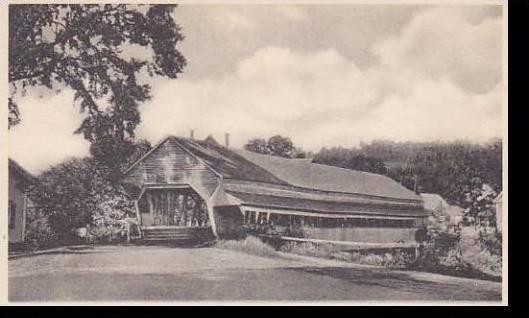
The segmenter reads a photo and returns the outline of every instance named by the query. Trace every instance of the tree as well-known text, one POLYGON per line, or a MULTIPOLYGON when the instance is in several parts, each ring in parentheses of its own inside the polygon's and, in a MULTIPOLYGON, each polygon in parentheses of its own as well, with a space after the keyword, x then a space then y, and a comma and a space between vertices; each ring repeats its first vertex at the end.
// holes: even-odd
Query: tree
POLYGON ((267 144, 268 152, 273 156, 278 156, 288 158, 292 158, 294 154, 294 146, 290 138, 286 137, 283 137, 279 135, 276 135, 269 138, 267 144))
POLYGON ((244 146, 246 150, 258 153, 288 158, 306 158, 306 153, 299 148, 295 147, 292 142, 290 138, 279 135, 276 135, 271 137, 267 140, 261 138, 257 138, 249 140, 244 146))
POLYGON ((256 138, 250 140, 244 145, 244 149, 245 149, 252 152, 264 154, 268 154, 267 141, 264 139, 256 138))
POLYGON ((30 195, 36 206, 41 219, 45 219, 57 240, 61 242, 70 242, 75 239, 74 229, 93 224, 103 217, 115 220, 115 224, 110 224, 110 228, 119 225, 119 220, 135 213, 132 201, 128 200, 126 193, 120 186, 112 183, 105 176, 105 172, 99 169, 99 164, 92 158, 85 158, 81 159, 71 159, 52 167, 40 175, 38 184, 30 189, 30 195))
POLYGON ((120 177, 122 172, 151 149, 151 145, 149 141, 143 139, 137 140, 126 139, 120 142, 116 142, 108 137, 96 140, 90 145, 90 152, 96 162, 100 165, 99 169, 107 172, 107 179, 112 180, 116 180, 120 177))
POLYGON ((176 44, 184 38, 171 15, 176 5, 74 4, 40 5, 9 5, 9 71, 10 95, 8 100, 9 114, 9 128, 22 120, 16 101, 17 92, 24 93, 30 86, 42 86, 52 89, 71 88, 75 93, 74 99, 86 116, 76 133, 81 134, 97 148, 96 153, 109 150, 103 157, 112 157, 117 150, 127 152, 126 138, 134 138, 134 130, 140 122, 139 104, 149 99, 151 89, 149 85, 140 83, 142 77, 164 76, 173 79, 181 72, 186 63, 185 59, 176 48, 176 44), (127 57, 127 53, 145 50, 152 52, 141 57, 127 57), (104 143, 116 144, 116 148, 109 146, 104 143))
POLYGON ((383 174, 387 174, 388 170, 383 161, 377 158, 365 155, 355 149, 348 149, 340 147, 335 147, 330 149, 324 148, 319 151, 315 156, 313 160, 314 163, 324 164, 343 168, 374 173, 383 174))

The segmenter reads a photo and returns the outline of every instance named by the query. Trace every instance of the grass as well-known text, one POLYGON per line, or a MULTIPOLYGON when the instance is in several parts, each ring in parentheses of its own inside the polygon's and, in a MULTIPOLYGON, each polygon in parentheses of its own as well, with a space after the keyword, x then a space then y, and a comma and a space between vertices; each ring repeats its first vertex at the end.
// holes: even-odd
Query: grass
MULTIPOLYGON (((362 253, 354 251, 337 251, 333 245, 329 244, 299 243, 295 242, 290 242, 281 246, 279 250, 281 252, 328 259, 331 259, 366 265, 383 266, 387 268, 406 268, 409 262, 404 253, 394 252, 396 253, 362 253)), ((249 236, 242 240, 229 240, 219 241, 216 246, 218 248, 236 251, 258 256, 267 257, 283 257, 275 248, 270 245, 265 243, 258 238, 249 236)))
POLYGON ((331 244, 298 243, 291 242, 281 246, 281 251, 283 252, 315 257, 338 260, 353 263, 365 265, 383 266, 387 268, 406 268, 409 264, 411 260, 405 253, 398 251, 391 253, 361 253, 357 251, 336 251, 331 244))
POLYGON ((219 241, 215 246, 221 249, 231 250, 245 253, 258 256, 269 257, 278 257, 279 253, 271 246, 263 242, 259 239, 253 236, 249 236, 242 240, 227 240, 219 241))

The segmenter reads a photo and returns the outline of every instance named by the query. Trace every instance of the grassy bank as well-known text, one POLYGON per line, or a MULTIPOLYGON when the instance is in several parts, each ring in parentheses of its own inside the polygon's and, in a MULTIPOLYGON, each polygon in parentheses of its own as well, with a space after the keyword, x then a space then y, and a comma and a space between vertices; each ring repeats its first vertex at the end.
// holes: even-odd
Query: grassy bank
POLYGON ((253 236, 248 236, 246 239, 240 240, 219 241, 216 246, 218 248, 236 251, 258 256, 269 257, 282 257, 280 252, 320 258, 343 261, 356 264, 376 266, 380 266, 390 269, 397 269, 404 270, 408 269, 426 272, 436 273, 458 277, 474 278, 495 281, 501 281, 501 277, 495 273, 489 272, 473 264, 467 262, 459 261, 456 265, 448 263, 436 263, 428 262, 421 258, 416 259, 414 253, 410 253, 410 250, 397 249, 390 251, 339 251, 331 244, 325 243, 293 242, 288 242, 280 244, 276 248, 253 236))
POLYGON ((279 257, 279 253, 271 246, 265 243, 259 239, 253 236, 249 236, 242 240, 226 240, 220 241, 215 245, 217 248, 236 251, 258 256, 269 257, 279 257))

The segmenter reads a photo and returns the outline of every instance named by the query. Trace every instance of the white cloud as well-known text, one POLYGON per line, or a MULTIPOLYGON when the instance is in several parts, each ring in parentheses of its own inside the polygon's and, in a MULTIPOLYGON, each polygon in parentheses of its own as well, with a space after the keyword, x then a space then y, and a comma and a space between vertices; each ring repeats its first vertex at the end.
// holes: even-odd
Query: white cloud
POLYGON ((222 9, 211 12, 210 17, 214 22, 230 30, 235 31, 253 29, 254 25, 250 19, 246 16, 240 12, 234 10, 226 9, 222 9))
POLYGON ((73 92, 65 89, 61 94, 40 98, 34 93, 18 100, 23 122, 9 130, 9 155, 31 172, 37 173, 47 168, 51 165, 59 163, 68 157, 88 155, 88 144, 81 135, 72 134, 79 126, 83 118, 78 109, 72 106, 73 92))
POLYGON ((456 7, 442 7, 423 11, 417 14, 399 35, 376 44, 373 50, 379 55, 383 67, 403 69, 415 72, 423 76, 435 78, 446 77, 458 85, 475 92, 485 92, 493 88, 501 77, 502 67, 502 23, 500 17, 483 19, 478 24, 474 23, 475 17, 470 18, 467 11, 456 7))
POLYGON ((323 146, 338 145, 351 146, 362 140, 381 138, 396 140, 442 140, 465 139, 484 141, 492 137, 501 136, 502 87, 499 81, 501 72, 501 18, 480 18, 474 14, 470 20, 466 10, 435 8, 418 12, 399 35, 378 42, 373 49, 380 58, 380 63, 362 72, 353 61, 342 56, 333 48, 312 52, 299 52, 287 48, 269 47, 261 48, 240 62, 235 72, 216 80, 180 81, 167 83, 165 87, 154 92, 155 99, 143 108, 144 123, 140 129, 141 133, 155 140, 168 133, 187 134, 188 129, 200 127, 203 134, 213 133, 220 137, 223 132, 230 132, 239 146, 249 138, 280 133, 291 137, 301 146, 315 150, 323 146))
POLYGON ((472 93, 455 84, 446 76, 429 78, 425 75, 384 65, 363 72, 358 69, 353 61, 346 59, 332 49, 308 53, 297 52, 284 48, 269 47, 261 49, 242 61, 234 74, 229 74, 219 80, 169 82, 154 93, 155 99, 142 109, 143 123, 139 133, 155 140, 168 133, 187 135, 187 130, 199 128, 204 135, 212 133, 218 136, 225 132, 230 132, 238 146, 253 136, 269 136, 277 132, 292 137, 296 143, 304 147, 316 150, 323 146, 338 145, 351 146, 362 140, 366 141, 376 138, 385 138, 395 140, 442 140, 465 139, 484 141, 492 137, 501 136, 501 85, 496 85, 494 89, 486 93, 472 93))

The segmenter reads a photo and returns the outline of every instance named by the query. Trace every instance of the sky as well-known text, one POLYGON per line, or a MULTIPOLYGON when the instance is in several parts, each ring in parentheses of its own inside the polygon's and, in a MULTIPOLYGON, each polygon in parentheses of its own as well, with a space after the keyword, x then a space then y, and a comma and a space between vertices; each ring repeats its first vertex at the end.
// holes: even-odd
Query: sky
MULTIPOLYGON (((502 108, 504 85, 502 78, 502 8, 497 6, 326 5, 181 5, 174 12, 175 21, 181 26, 185 40, 177 45, 189 63, 177 80, 160 79, 150 80, 153 98, 140 106, 142 122, 137 130, 137 136, 155 143, 168 134, 187 136, 192 128, 196 138, 202 139, 211 134, 221 142, 229 132, 231 146, 240 147, 248 140, 280 134, 291 138, 295 145, 305 150, 317 151, 322 147, 342 146, 351 147, 376 139, 403 141, 465 140, 483 142, 502 135, 502 108)), ((18 100, 23 122, 9 131, 9 154, 31 172, 37 173, 70 157, 88 155, 88 144, 81 136, 72 134, 84 116, 73 104, 73 93, 66 89, 57 94, 43 93, 43 89, 34 89, 18 100)))

